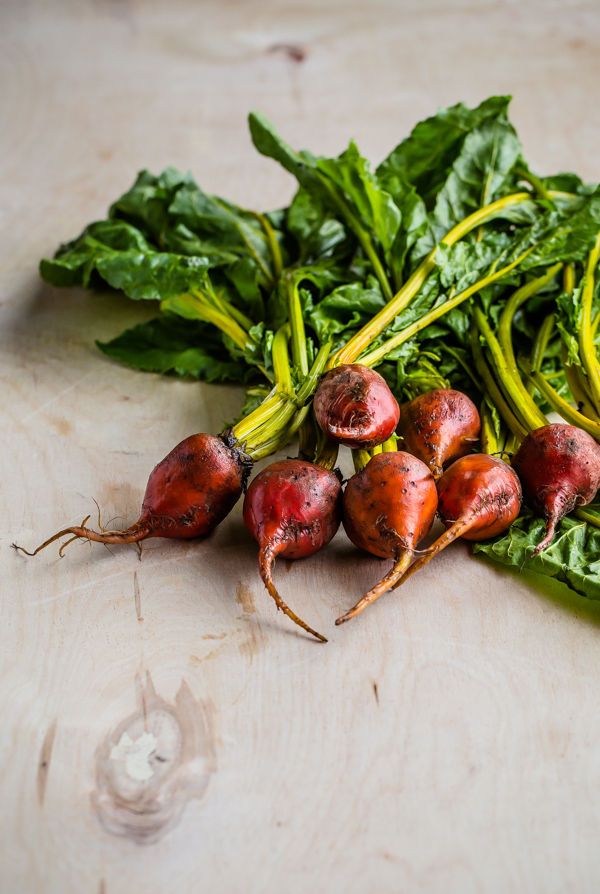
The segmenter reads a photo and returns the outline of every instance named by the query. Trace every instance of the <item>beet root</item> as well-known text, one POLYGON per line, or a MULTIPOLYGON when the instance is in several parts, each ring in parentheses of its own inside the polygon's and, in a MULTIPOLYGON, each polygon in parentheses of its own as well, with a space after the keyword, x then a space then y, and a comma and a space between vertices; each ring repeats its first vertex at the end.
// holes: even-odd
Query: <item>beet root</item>
POLYGON ((554 537, 556 526, 563 516, 594 499, 600 485, 600 446, 588 433, 577 427, 560 423, 554 423, 536 429, 525 438, 511 462, 520 479, 525 503, 534 512, 542 516, 546 523, 546 534, 532 553, 532 557, 543 551, 550 543, 554 537))
POLYGON ((394 559, 394 565, 390 572, 358 602, 354 608, 335 621, 338 626, 358 614, 396 583, 408 567, 415 548, 431 529, 435 516, 438 500, 434 478, 428 467, 420 460, 406 452, 398 451, 378 454, 369 461, 365 468, 351 478, 346 487, 343 500, 343 524, 350 540, 357 546, 376 556, 394 559))
POLYGON ((467 454, 471 451, 473 443, 479 439, 480 427, 480 418, 477 408, 469 398, 461 392, 449 389, 438 389, 418 396, 413 400, 402 405, 398 434, 403 438, 405 449, 427 464, 436 479, 442 475, 444 466, 467 454))
POLYGON ((227 432, 222 436, 196 434, 180 442, 153 470, 148 481, 139 520, 125 530, 97 532, 82 525, 65 528, 46 541, 31 553, 13 544, 17 548, 32 556, 61 537, 70 534, 75 538, 110 544, 138 543, 151 537, 182 539, 194 538, 209 532, 229 513, 241 495, 252 464, 251 459, 237 449, 235 439, 227 432))
POLYGON ((321 381, 314 397, 314 410, 319 426, 331 440, 354 449, 370 449, 382 443, 392 435, 398 423, 400 412, 398 404, 387 384, 381 375, 361 364, 345 364, 330 370, 321 381))
POLYGON ((507 530, 519 514, 522 498, 520 482, 514 470, 500 459, 486 454, 469 454, 454 462, 444 473, 437 483, 438 495, 438 514, 448 530, 417 559, 396 585, 401 585, 414 573, 422 568, 439 552, 459 537, 473 541, 491 538, 507 530))
POLYGON ((266 588, 280 609, 299 626, 323 642, 327 642, 326 638, 311 628, 294 613, 281 598, 273 582, 272 572, 275 559, 278 555, 290 559, 309 557, 326 546, 338 530, 341 519, 341 484, 334 473, 315 464, 295 459, 289 459, 273 463, 256 476, 249 487, 244 500, 243 517, 249 531, 259 544, 259 570, 266 588))

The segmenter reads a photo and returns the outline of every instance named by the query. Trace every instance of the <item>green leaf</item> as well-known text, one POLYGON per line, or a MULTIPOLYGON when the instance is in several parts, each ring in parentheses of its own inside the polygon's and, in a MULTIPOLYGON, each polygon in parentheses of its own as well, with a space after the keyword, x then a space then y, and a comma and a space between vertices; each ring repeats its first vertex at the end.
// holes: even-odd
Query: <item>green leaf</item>
POLYGON ((386 253, 390 250, 396 236, 400 223, 400 213, 389 193, 383 190, 370 170, 369 163, 361 156, 355 143, 351 142, 347 150, 336 159, 319 159, 316 163, 316 168, 340 188, 346 199, 350 199, 361 219, 368 229, 375 233, 379 243, 386 253))
POLYGON ((256 148, 260 153, 277 161, 296 178, 299 184, 311 194, 319 197, 327 206, 331 200, 316 169, 316 158, 309 153, 305 152, 298 153, 282 139, 269 119, 263 114, 259 112, 251 112, 248 119, 252 139, 256 148))
POLYGON ((401 214, 401 222, 390 252, 390 264, 393 268, 396 285, 398 288, 411 271, 406 269, 406 259, 416 242, 430 233, 431 227, 425 204, 414 187, 406 183, 399 176, 391 176, 380 180, 384 188, 391 194, 395 204, 401 214))
POLYGON ((265 306, 263 296, 259 286, 259 272, 256 264, 250 258, 242 258, 224 270, 225 275, 234 288, 229 288, 223 296, 225 298, 257 322, 265 319, 265 306))
POLYGON ((264 323, 260 323, 249 330, 252 337, 252 341, 248 341, 246 349, 245 358, 246 362, 252 366, 260 366, 264 367, 268 375, 272 377, 273 372, 272 351, 274 332, 266 327, 264 323))
POLYGON ((579 176, 573 173, 561 173, 550 177, 541 178, 544 185, 548 190, 554 190, 581 195, 585 195, 593 192, 597 188, 597 184, 585 185, 579 176))
POLYGON ((365 287, 359 283, 344 285, 335 289, 310 312, 309 319, 321 343, 325 342, 338 336, 342 333, 348 333, 348 337, 343 340, 347 341, 351 334, 363 325, 386 305, 377 281, 374 277, 370 277, 365 287))
POLYGON ((356 216, 361 219, 364 225, 375 234, 385 249, 390 247, 399 225, 399 214, 390 196, 380 188, 365 159, 361 157, 354 142, 341 156, 332 159, 318 158, 307 152, 296 152, 280 136, 270 121, 262 113, 254 112, 249 115, 249 124, 254 145, 261 154, 276 160, 297 179, 299 184, 318 204, 312 210, 312 217, 323 216, 322 209, 327 208, 337 216, 356 216))
POLYGON ((206 280, 206 272, 203 260, 162 252, 117 252, 97 258, 96 268, 104 280, 113 288, 123 290, 128 297, 137 300, 164 300, 203 286, 206 280))
POLYGON ((287 212, 287 227, 298 243, 301 262, 304 264, 330 257, 348 241, 348 236, 345 228, 341 222, 335 218, 329 208, 315 196, 301 187, 297 192, 287 212))
POLYGON ((447 180, 437 198, 434 215, 434 225, 442 235, 471 213, 492 202, 501 196, 514 166, 521 153, 521 145, 514 129, 503 114, 484 122, 466 137, 460 154, 454 163, 447 180))
POLYGON ((169 315, 165 315, 133 327, 107 343, 96 342, 104 354, 132 368, 159 373, 175 373, 182 376, 189 376, 208 382, 236 382, 247 381, 252 371, 241 361, 232 359, 225 348, 219 332, 210 325, 169 315))
POLYGON ((193 183, 187 183, 178 190, 169 208, 169 214, 173 221, 183 226, 199 239, 199 249, 194 253, 204 253, 211 254, 225 252, 238 258, 251 258, 257 265, 263 277, 270 279, 272 275, 271 265, 272 257, 265 232, 256 215, 239 208, 232 203, 220 198, 207 195, 193 183))
MULTIPOLYGON (((55 286, 88 286, 94 271, 113 288, 123 290, 128 297, 135 299, 165 300, 193 289, 202 289, 207 282, 207 270, 214 262, 214 258, 203 254, 190 256, 155 249, 133 225, 120 220, 109 220, 90 224, 77 239, 60 248, 53 260, 43 259, 40 265, 41 277, 55 286)), ((264 315, 263 298, 258 285, 260 273, 255 262, 248 256, 240 258, 236 254, 220 253, 219 263, 227 263, 225 271, 230 283, 228 291, 226 278, 220 286, 228 292, 223 296, 258 320, 264 315)))
POLYGON ((314 287, 312 291, 317 294, 317 300, 320 300, 334 288, 355 278, 351 270, 333 264, 327 259, 322 259, 321 261, 308 265, 295 268, 293 272, 297 282, 305 285, 309 283, 314 287))
POLYGON ((572 296, 563 291, 556 299, 557 314, 556 319, 556 325, 567 348, 569 365, 582 366, 579 348, 579 334, 582 322, 582 294, 585 283, 585 276, 573 291, 572 296))
POLYGON ((153 251, 141 232, 125 222, 101 221, 89 225, 77 239, 60 246, 53 259, 43 259, 40 263, 40 273, 43 279, 53 285, 61 287, 87 286, 100 258, 113 256, 117 253, 126 252, 143 253, 153 251))
POLYGON ((433 200, 443 185, 469 134, 487 120, 506 114, 511 97, 500 96, 487 99, 474 109, 470 109, 463 103, 441 110, 436 115, 418 123, 409 136, 396 147, 377 169, 377 177, 385 183, 392 176, 397 176, 403 181, 414 186, 419 195, 428 203, 433 200))
MULTIPOLYGON (((452 246, 438 244, 435 257, 437 265, 417 294, 406 308, 398 314, 377 340, 373 342, 372 348, 422 317, 425 313, 445 303, 450 294, 456 295, 486 275, 497 260, 511 243, 510 239, 506 234, 500 233, 484 232, 483 240, 470 242, 466 241, 459 242, 452 246)), ((449 324, 443 316, 438 323, 444 328, 425 328, 420 335, 420 339, 439 338, 442 333, 448 332, 449 324)), ((455 326, 463 333, 466 327, 465 314, 468 308, 459 308, 449 318, 455 326)))
POLYGON ((485 121, 468 134, 445 182, 437 197, 434 209, 430 216, 430 230, 415 246, 415 258, 423 257, 455 226, 465 218, 485 205, 489 204, 514 189, 514 179, 510 175, 521 154, 520 141, 505 115, 502 113, 485 121))
MULTIPOLYGON (((137 228, 158 248, 178 254, 205 256, 212 266, 232 263, 240 258, 251 258, 257 266, 266 283, 272 276, 272 259, 267 237, 258 217, 221 198, 208 195, 199 188, 190 174, 182 174, 174 168, 166 168, 157 178, 148 171, 142 171, 133 186, 110 207, 109 218, 126 221, 137 228)), ((276 226, 275 239, 282 240, 276 226)))
POLYGON ((261 153, 278 161, 297 178, 300 185, 306 190, 325 208, 329 208, 355 235, 380 282, 387 300, 391 299, 392 291, 377 248, 385 255, 389 251, 398 230, 400 214, 390 195, 383 190, 369 168, 368 162, 360 156, 353 142, 346 152, 334 159, 317 158, 306 152, 297 153, 281 138, 266 117, 258 113, 251 113, 249 120, 253 140, 256 147, 261 153))
POLYGON ((383 376, 396 398, 400 403, 407 400, 411 400, 418 395, 437 388, 447 388, 451 384, 441 373, 439 367, 439 356, 420 351, 419 346, 415 338, 399 346, 389 354, 385 361, 377 367, 377 372, 383 376))
POLYGON ((531 252, 520 265, 519 269, 523 271, 542 266, 546 267, 561 261, 567 262, 584 260, 593 246, 600 227, 600 187, 594 193, 564 207, 545 211, 533 225, 523 231, 513 245, 507 257, 511 259, 517 257, 522 251, 530 246, 535 246, 531 252))
POLYGON ((157 177, 147 170, 141 171, 132 187, 113 203, 109 211, 109 218, 124 220, 143 232, 146 237, 154 242, 157 247, 165 247, 168 230, 170 226, 169 207, 180 187, 188 184, 193 186, 194 182, 191 174, 183 174, 172 167, 168 167, 157 177))
POLYGON ((503 564, 519 567, 526 561, 525 567, 540 574, 556 578, 582 595, 592 599, 600 599, 600 531, 584 522, 567 517, 558 524, 556 535, 551 545, 533 560, 529 558, 534 547, 542 540, 546 525, 541 519, 529 517, 518 518, 505 535, 492 541, 472 544, 474 554, 481 553, 503 564))

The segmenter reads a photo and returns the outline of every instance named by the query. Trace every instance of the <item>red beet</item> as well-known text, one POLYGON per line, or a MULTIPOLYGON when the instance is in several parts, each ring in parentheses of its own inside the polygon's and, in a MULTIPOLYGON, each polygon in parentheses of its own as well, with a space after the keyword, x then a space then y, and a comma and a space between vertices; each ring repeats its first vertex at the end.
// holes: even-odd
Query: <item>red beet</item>
POLYGON ((251 459, 237 449, 235 439, 227 432, 221 437, 198 433, 183 440, 155 467, 149 478, 139 520, 125 530, 96 532, 83 526, 68 527, 51 537, 32 553, 17 547, 31 556, 62 536, 72 534, 74 539, 81 538, 106 544, 124 544, 138 542, 151 537, 186 539, 197 537, 210 531, 228 514, 240 496, 252 464, 251 459))
POLYGON ((414 549, 430 530, 434 520, 438 499, 433 475, 425 464, 410 454, 398 451, 378 454, 370 460, 364 469, 352 477, 346 487, 343 500, 343 523, 349 538, 357 546, 377 556, 394 559, 393 569, 347 613, 336 620, 337 626, 353 617, 395 584, 409 565, 414 549))
POLYGON ((454 462, 437 482, 438 494, 438 513, 447 528, 446 532, 417 560, 398 582, 397 587, 426 564, 438 553, 458 537, 473 541, 491 538, 507 530, 519 514, 522 498, 520 483, 515 471, 500 459, 486 454, 470 454, 454 462))
POLYGON ((437 479, 442 475, 444 466, 471 452, 472 446, 479 438, 480 426, 480 418, 477 408, 467 396, 458 391, 447 389, 437 389, 419 396, 401 406, 401 417, 398 433, 403 439, 406 450, 416 456, 427 464, 437 479))
POLYGON ((272 579, 272 569, 277 554, 289 559, 297 559, 312 555, 327 545, 338 529, 341 518, 341 484, 334 473, 314 464, 299 460, 289 459, 273 463, 258 474, 249 486, 244 502, 243 513, 244 521, 249 531, 259 544, 259 567, 262 580, 279 608, 298 625, 325 643, 327 639, 311 628, 292 611, 279 596, 272 579))
POLYGON ((512 464, 521 481, 525 503, 534 512, 541 515, 546 522, 546 535, 531 555, 538 555, 553 539, 556 526, 562 517, 575 509, 593 500, 600 485, 600 446, 590 435, 581 429, 567 424, 554 423, 536 429, 526 437, 512 460, 512 464))
POLYGON ((384 379, 376 372, 360 364, 345 364, 330 370, 321 381, 314 397, 314 411, 319 425, 331 440, 355 449, 369 449, 382 443, 390 437, 398 423, 400 412, 397 402, 384 379))

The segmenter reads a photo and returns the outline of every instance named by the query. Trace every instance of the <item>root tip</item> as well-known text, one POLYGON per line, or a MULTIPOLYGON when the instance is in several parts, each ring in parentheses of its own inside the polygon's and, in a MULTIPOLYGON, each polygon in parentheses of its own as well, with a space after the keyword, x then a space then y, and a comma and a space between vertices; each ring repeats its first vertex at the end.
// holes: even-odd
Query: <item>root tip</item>
POLYGON ((278 610, 280 610, 297 625, 315 638, 324 643, 329 642, 326 638, 308 625, 291 610, 281 598, 276 588, 272 578, 272 568, 274 557, 274 551, 268 545, 261 546, 259 554, 259 572, 267 590, 274 600, 278 610))
POLYGON ((351 613, 347 613, 344 615, 339 617, 335 620, 335 624, 336 626, 340 626, 350 620, 354 615, 351 613))
POLYGON ((538 545, 534 549, 528 558, 532 559, 544 551, 551 544, 555 534, 556 522, 554 519, 549 519, 547 522, 545 535, 538 545))

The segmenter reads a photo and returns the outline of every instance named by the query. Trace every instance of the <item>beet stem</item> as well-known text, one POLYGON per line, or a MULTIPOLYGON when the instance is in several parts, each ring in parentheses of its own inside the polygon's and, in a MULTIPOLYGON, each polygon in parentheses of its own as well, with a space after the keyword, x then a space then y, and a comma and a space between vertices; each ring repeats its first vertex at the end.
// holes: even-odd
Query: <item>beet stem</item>
POLYGON ((403 550, 397 558, 393 567, 383 579, 377 584, 349 611, 335 621, 336 626, 343 624, 360 613, 380 596, 393 587, 406 570, 410 562, 412 554, 410 550, 403 550))
POLYGON ((460 519, 453 524, 435 543, 426 550, 424 555, 418 559, 394 585, 392 589, 396 589, 403 584, 414 573, 426 565, 433 557, 459 537, 461 536, 475 524, 476 518, 473 516, 466 519, 460 519))
POLYGON ((291 620, 310 634, 323 642, 329 641, 319 633, 311 628, 289 608, 279 595, 272 578, 272 568, 276 553, 272 544, 261 545, 259 556, 259 568, 261 577, 267 590, 278 606, 291 620))
MULTIPOLYGON (((424 259, 400 289, 379 313, 374 317, 339 350, 330 360, 328 364, 329 369, 340 364, 353 362, 368 346, 411 301, 435 266, 435 247, 424 259)), ((497 212, 504 207, 525 201, 531 196, 527 191, 512 194, 483 207, 467 217, 447 233, 442 240, 446 245, 453 245, 467 233, 496 216, 497 212)))
POLYGON ((12 546, 31 557, 35 556, 42 550, 60 538, 69 534, 73 535, 72 539, 61 546, 59 553, 62 558, 62 551, 73 539, 85 539, 106 544, 110 543, 121 544, 137 543, 151 535, 152 531, 148 525, 134 525, 122 532, 112 531, 107 531, 100 533, 84 527, 90 515, 83 521, 81 526, 75 526, 64 529, 55 534, 31 552, 13 542, 12 546))

